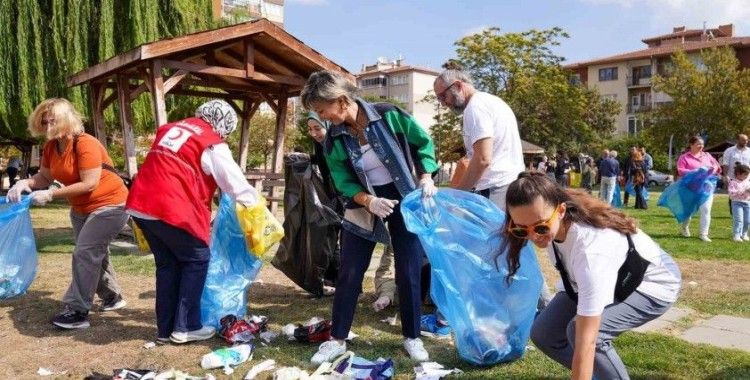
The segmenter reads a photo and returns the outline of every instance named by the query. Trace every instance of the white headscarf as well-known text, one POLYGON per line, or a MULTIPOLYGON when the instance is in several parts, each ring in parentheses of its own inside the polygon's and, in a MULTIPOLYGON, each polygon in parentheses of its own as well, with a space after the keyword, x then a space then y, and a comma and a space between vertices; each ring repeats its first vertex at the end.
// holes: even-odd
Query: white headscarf
POLYGON ((200 118, 212 125, 214 131, 218 133, 223 138, 228 135, 236 129, 238 122, 236 111, 226 101, 219 99, 213 99, 203 104, 196 109, 195 116, 200 118))

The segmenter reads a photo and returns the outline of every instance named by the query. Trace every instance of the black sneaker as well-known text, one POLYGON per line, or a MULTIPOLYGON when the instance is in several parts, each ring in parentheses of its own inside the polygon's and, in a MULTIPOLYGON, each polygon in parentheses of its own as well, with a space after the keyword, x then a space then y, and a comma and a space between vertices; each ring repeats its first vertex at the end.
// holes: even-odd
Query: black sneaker
POLYGON ((87 328, 91 326, 88 320, 88 312, 78 312, 67 307, 63 312, 52 319, 52 324, 65 329, 70 329, 87 328))
POLYGON ((124 308, 128 304, 119 294, 110 300, 103 301, 100 308, 101 311, 112 311, 124 308))

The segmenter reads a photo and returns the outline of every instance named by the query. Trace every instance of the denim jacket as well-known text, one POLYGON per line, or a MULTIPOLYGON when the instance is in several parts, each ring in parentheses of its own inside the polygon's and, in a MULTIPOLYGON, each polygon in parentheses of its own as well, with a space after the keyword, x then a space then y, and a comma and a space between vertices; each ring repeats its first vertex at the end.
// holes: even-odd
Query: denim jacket
MULTIPOLYGON (((432 140, 425 130, 420 127, 412 116, 398 107, 385 103, 370 104, 358 98, 357 102, 367 116, 368 124, 364 131, 368 142, 393 179, 393 183, 402 197, 416 189, 416 178, 425 173, 434 173, 439 169, 434 154, 434 146, 432 140)), ((367 179, 362 162, 362 154, 357 137, 349 133, 348 127, 343 123, 331 127, 324 143, 324 151, 336 189, 345 197, 347 203, 342 228, 366 239, 390 245, 390 239, 382 219, 372 214, 364 207, 353 202, 353 196, 362 191, 375 195, 374 189, 367 179)))

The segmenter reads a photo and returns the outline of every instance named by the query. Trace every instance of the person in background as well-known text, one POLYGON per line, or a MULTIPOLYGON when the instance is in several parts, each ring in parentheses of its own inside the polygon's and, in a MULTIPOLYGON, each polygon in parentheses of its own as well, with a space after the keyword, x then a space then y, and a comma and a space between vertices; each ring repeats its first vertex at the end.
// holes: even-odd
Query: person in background
POLYGON ((557 158, 557 162, 555 172, 555 176, 557 183, 564 187, 570 187, 570 177, 571 165, 567 153, 563 152, 559 152, 557 158))
POLYGON ((512 278, 520 266, 520 251, 529 240, 538 248, 546 249, 549 258, 560 272, 563 286, 546 308, 542 310, 533 323, 530 336, 537 348, 550 358, 572 370, 571 379, 628 379, 629 375, 613 344, 616 337, 663 315, 677 299, 681 286, 681 273, 675 261, 650 237, 637 227, 636 220, 579 190, 565 189, 539 173, 523 173, 509 187, 507 205, 510 218, 504 228, 507 245, 497 251, 506 256, 509 270, 508 279, 512 278), (618 270, 626 268, 630 286, 626 289, 620 280, 618 270))
POLYGON ((371 104, 356 96, 357 88, 340 74, 330 71, 319 71, 310 76, 301 93, 301 99, 304 106, 333 124, 325 141, 325 154, 336 188, 347 200, 342 235, 341 263, 333 302, 331 340, 322 343, 311 359, 314 364, 330 361, 346 351, 345 339, 349 334, 355 312, 363 278, 371 258, 376 242, 393 245, 404 347, 413 360, 426 361, 430 358, 420 338, 421 295, 420 280, 424 252, 417 236, 407 230, 398 203, 410 192, 420 188, 423 197, 432 197, 437 191, 431 175, 439 169, 435 158, 434 145, 430 137, 414 118, 398 107, 385 103, 371 104))
POLYGON ((537 165, 536 169, 537 171, 542 173, 546 173, 547 169, 548 161, 548 157, 545 155, 544 157, 543 155, 540 161, 537 165))
MULTIPOLYGON (((609 150, 607 149, 603 149, 601 153, 601 156, 595 160, 595 167, 598 169, 601 168, 601 162, 607 158, 609 157, 609 150)), ((601 183, 601 176, 598 170, 597 169, 596 181, 596 183, 601 183)), ((600 197, 601 199, 601 194, 600 197)))
MULTIPOLYGON (((623 190, 628 182, 628 181, 632 181, 632 178, 630 170, 632 161, 633 154, 637 151, 637 147, 631 145, 628 155, 624 159, 620 166, 621 170, 622 184, 621 183, 623 190)), ((626 191, 623 191, 623 207, 628 206, 630 194, 626 191)))
POLYGON ((618 175, 620 171, 619 163, 616 158, 618 153, 614 150, 608 152, 608 156, 601 160, 598 172, 601 179, 599 195, 599 198, 606 202, 606 203, 611 205, 617 183, 618 175))
POLYGON ((643 196, 643 192, 647 183, 647 164, 645 163, 640 151, 637 150, 632 153, 629 161, 630 163, 628 170, 635 192, 635 196, 636 198, 634 208, 639 209, 647 209, 648 207, 647 202, 643 196))
POLYGON ((82 118, 67 99, 53 98, 42 101, 28 118, 28 130, 32 136, 44 136, 48 139, 44 146, 40 170, 30 178, 20 180, 8 191, 8 201, 19 202, 22 193, 41 188, 31 194, 34 205, 44 205, 55 199, 65 198, 71 205, 70 218, 73 229, 75 247, 72 256, 72 280, 63 298, 64 310, 52 319, 52 324, 65 329, 88 328, 90 324, 88 316, 96 294, 102 301, 100 311, 110 311, 124 308, 126 304, 109 257, 109 244, 122 229, 128 220, 124 207, 128 192, 121 178, 114 172, 113 163, 104 146, 94 137, 85 133, 82 118), (64 184, 63 188, 49 187, 55 181, 64 184))
POLYGON ((9 160, 6 168, 6 172, 8 176, 9 180, 9 186, 12 187, 15 185, 17 179, 16 178, 19 173, 21 169, 22 164, 20 159, 16 156, 12 156, 9 160))
MULTIPOLYGON (((735 163, 738 162, 745 165, 750 165, 750 147, 748 147, 748 136, 741 133, 736 136, 736 144, 726 149, 723 154, 722 159, 722 172, 724 176, 722 179, 725 184, 728 184, 731 179, 735 177, 734 171, 735 163)), ((730 215, 732 214, 733 210, 731 206, 731 199, 729 200, 730 208, 730 215)))
POLYGON ((211 100, 197 108, 193 117, 160 126, 157 130, 155 139, 133 183, 127 202, 127 210, 142 231, 153 253, 156 266, 156 293, 157 343, 173 342, 179 344, 211 338, 215 332, 212 326, 202 326, 200 301, 207 275, 210 256, 209 243, 212 198, 218 187, 241 205, 252 207, 259 202, 259 192, 249 184, 224 140, 237 127, 237 116, 233 108, 224 100, 211 100))
MULTIPOLYGON (((678 175, 682 176, 691 171, 697 170, 703 167, 707 167, 710 172, 716 175, 721 175, 721 168, 716 160, 708 153, 703 151, 704 145, 703 139, 698 136, 694 136, 689 139, 688 150, 683 153, 678 159, 677 164, 678 175)), ((700 218, 700 225, 699 238, 705 242, 711 242, 709 235, 709 231, 711 219, 711 210, 714 196, 713 198, 713 191, 710 196, 699 208, 700 218)), ((691 218, 688 218, 682 225, 682 235, 686 237, 690 236, 689 224, 691 218)))
POLYGON ((730 179, 728 186, 728 191, 731 202, 733 221, 733 241, 737 242, 744 241, 750 241, 750 237, 748 237, 748 229, 750 226, 750 180, 747 178, 750 174, 750 166, 737 162, 733 165, 734 173, 734 178, 730 179))
POLYGON ((582 160, 584 160, 581 171, 582 178, 581 179, 581 186, 587 193, 592 194, 593 184, 594 186, 595 169, 592 157, 586 157, 582 160))

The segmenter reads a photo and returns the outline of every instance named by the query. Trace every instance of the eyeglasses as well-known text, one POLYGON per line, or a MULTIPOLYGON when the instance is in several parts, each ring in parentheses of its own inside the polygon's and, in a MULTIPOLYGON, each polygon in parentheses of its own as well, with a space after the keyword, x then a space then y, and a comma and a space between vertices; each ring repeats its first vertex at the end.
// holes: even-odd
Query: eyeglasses
POLYGON ((510 222, 508 226, 508 232, 512 235, 518 238, 527 240, 532 231, 538 235, 546 235, 550 233, 551 229, 551 224, 554 219, 559 213, 559 207, 557 207, 552 214, 547 220, 542 221, 530 226, 523 227, 515 225, 512 220, 510 222))
POLYGON ((452 84, 447 87, 442 91, 440 93, 436 94, 437 99, 442 102, 444 102, 446 93, 457 83, 459 82, 455 81, 452 84))

